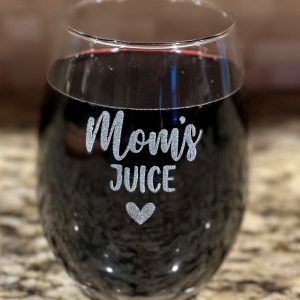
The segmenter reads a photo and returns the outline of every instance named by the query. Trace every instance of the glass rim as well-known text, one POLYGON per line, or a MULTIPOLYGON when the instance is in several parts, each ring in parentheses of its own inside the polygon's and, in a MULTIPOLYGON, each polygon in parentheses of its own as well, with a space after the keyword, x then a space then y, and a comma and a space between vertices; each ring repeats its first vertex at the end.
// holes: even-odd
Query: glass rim
MULTIPOLYGON (((171 50, 196 46, 202 46, 225 38, 231 34, 236 28, 236 24, 235 20, 231 14, 221 8, 217 5, 206 0, 191 0, 196 5, 203 5, 219 13, 225 19, 229 21, 229 25, 223 30, 212 35, 191 39, 175 41, 161 42, 133 42, 120 39, 106 38, 102 37, 99 35, 93 35, 75 28, 70 25, 70 20, 73 14, 79 9, 90 4, 96 4, 101 5, 102 0, 82 0, 77 3, 69 6, 65 11, 63 17, 65 29, 71 34, 77 37, 91 42, 94 44, 98 44, 117 48, 138 49, 151 49, 155 50, 159 49, 166 50, 166 49, 171 50)), ((174 3, 179 0, 167 0, 174 3)), ((116 1, 122 1, 118 0, 113 0, 116 1)))

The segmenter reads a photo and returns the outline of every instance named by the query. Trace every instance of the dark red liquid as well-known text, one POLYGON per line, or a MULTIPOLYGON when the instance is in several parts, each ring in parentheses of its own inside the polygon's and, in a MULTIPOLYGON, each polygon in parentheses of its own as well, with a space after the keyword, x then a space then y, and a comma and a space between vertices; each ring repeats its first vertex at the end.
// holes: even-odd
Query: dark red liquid
POLYGON ((190 55, 162 52, 151 53, 126 51, 117 53, 85 54, 58 61, 55 65, 64 74, 69 70, 68 80, 62 80, 56 90, 49 85, 43 113, 40 135, 39 192, 41 215, 47 237, 56 254, 64 264, 68 272, 102 299, 125 299, 129 296, 140 296, 144 299, 182 299, 195 293, 217 270, 230 248, 240 227, 245 205, 246 163, 246 117, 243 100, 239 92, 225 99, 201 106, 206 100, 217 96, 223 88, 229 88, 233 79, 227 74, 226 83, 219 75, 221 66, 230 62, 190 55), (152 132, 158 133, 165 128, 170 133, 174 128, 178 129, 179 145, 183 145, 185 128, 189 124, 193 124, 199 134, 202 129, 202 136, 196 147, 196 157, 191 161, 187 160, 189 147, 185 147, 179 160, 175 162, 171 151, 163 151, 159 147, 156 155, 152 155, 146 145, 139 153, 129 152, 120 162, 115 156, 112 142, 106 150, 101 147, 99 130, 90 154, 87 150, 86 137, 88 120, 92 117, 96 120, 105 112, 109 114, 112 122, 119 111, 124 113, 124 118, 119 148, 121 152, 125 151, 133 131, 141 129, 147 138, 152 132), (124 185, 117 191, 110 189, 110 182, 116 179, 116 171, 111 167, 114 163, 130 170, 130 182, 134 181, 134 167, 145 166, 147 172, 155 165, 161 170, 168 164, 176 167, 169 175, 174 179, 168 182, 170 188, 177 191, 167 192, 162 187, 163 173, 154 173, 153 182, 157 188, 161 183, 161 189, 154 194, 146 183, 144 192, 139 189, 140 180, 135 191, 129 192, 124 185), (126 211, 127 203, 135 203, 140 210, 148 203, 153 203, 157 210, 142 224, 138 224, 126 211), (208 72, 215 81, 214 89, 210 89, 203 78, 208 72), (71 97, 59 92, 60 88, 65 90, 66 84, 71 97))

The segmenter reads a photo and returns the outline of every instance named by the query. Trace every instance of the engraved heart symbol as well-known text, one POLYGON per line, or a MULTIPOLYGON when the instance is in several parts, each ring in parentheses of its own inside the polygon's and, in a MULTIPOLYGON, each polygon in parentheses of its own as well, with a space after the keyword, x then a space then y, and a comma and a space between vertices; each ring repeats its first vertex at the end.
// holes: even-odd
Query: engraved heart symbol
POLYGON ((128 202, 130 203, 127 203, 126 208, 128 214, 137 224, 141 225, 145 223, 154 213, 156 209, 155 205, 153 203, 149 203, 147 204, 140 210, 136 204, 132 202, 128 202))

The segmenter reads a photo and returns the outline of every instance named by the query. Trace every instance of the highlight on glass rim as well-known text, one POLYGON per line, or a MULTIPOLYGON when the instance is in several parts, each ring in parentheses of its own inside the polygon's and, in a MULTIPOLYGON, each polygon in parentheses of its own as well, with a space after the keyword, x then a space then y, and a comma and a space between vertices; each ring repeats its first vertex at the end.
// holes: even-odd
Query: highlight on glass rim
POLYGON ((287 0, 285 6, 271 0, 256 7, 248 0, 239 5, 231 0, 96 0, 56 1, 49 3, 26 3, 3 2, 0 6, 0 70, 0 136, 4 142, 0 144, 0 225, 0 299, 126 300, 259 299, 298 299, 297 267, 300 255, 297 251, 299 194, 298 173, 300 162, 296 149, 299 144, 300 108, 296 100, 299 94, 299 61, 297 38, 300 34, 296 24, 300 5, 287 0))

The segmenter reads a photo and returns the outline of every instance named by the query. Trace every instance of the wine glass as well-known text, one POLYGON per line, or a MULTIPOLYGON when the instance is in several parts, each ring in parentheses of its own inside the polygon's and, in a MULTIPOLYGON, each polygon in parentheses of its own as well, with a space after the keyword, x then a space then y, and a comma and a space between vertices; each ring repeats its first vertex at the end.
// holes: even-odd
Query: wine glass
POLYGON ((46 236, 55 254, 67 271, 80 285, 85 293, 93 299, 115 299, 119 300, 142 299, 187 299, 197 294, 219 268, 237 236, 245 209, 247 178, 247 116, 241 90, 243 83, 243 68, 237 44, 235 24, 230 15, 206 1, 172 0, 104 0, 100 1, 83 1, 71 7, 64 16, 64 22, 58 33, 55 54, 49 70, 46 95, 42 115, 40 130, 38 197, 42 222, 46 236))

